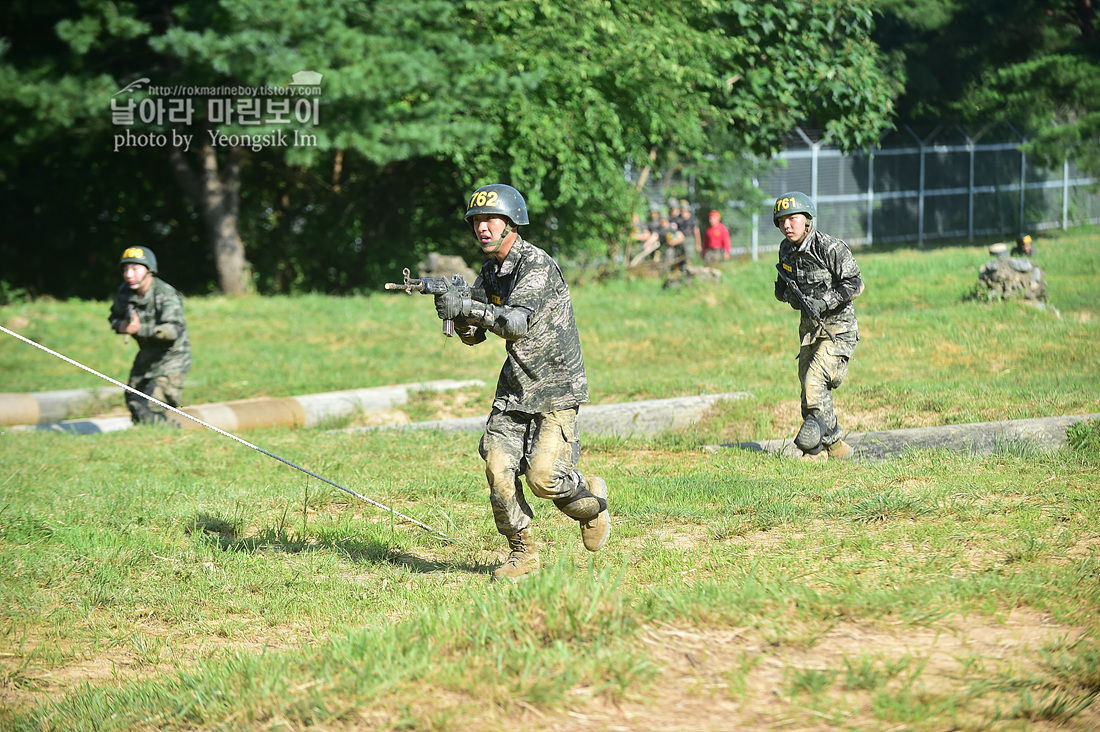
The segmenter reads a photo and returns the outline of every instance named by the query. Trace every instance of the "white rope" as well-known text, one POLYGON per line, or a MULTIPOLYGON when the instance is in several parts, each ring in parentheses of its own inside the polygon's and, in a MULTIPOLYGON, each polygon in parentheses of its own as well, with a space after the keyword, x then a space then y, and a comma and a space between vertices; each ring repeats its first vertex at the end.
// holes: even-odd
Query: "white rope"
POLYGON ((175 413, 193 421, 213 431, 281 462, 293 468, 318 479, 374 506, 386 510, 395 516, 410 522, 444 539, 452 539, 436 529, 383 504, 280 457, 243 439, 206 422, 97 371, 64 355, 50 349, 0 325, 1 330, 25 343, 86 371, 175 413))

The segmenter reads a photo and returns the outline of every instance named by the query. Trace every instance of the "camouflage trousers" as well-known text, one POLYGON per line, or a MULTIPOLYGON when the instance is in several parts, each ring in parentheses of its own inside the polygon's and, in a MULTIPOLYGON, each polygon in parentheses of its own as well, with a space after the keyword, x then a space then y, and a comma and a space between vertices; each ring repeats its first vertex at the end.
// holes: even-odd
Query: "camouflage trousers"
POLYGON ((525 476, 527 487, 536 497, 550 499, 564 514, 578 521, 593 519, 600 511, 599 500, 587 490, 584 477, 575 467, 580 455, 576 408, 536 414, 492 409, 478 450, 486 463, 486 475, 490 490, 490 499, 497 531, 503 535, 512 537, 530 526, 533 513, 525 497, 521 476, 525 476))
POLYGON ((843 438, 844 434, 838 422, 835 412, 832 392, 842 384, 847 375, 849 360, 857 342, 838 337, 836 345, 826 337, 821 337, 800 348, 798 359, 801 390, 801 413, 804 420, 812 416, 820 421, 823 433, 822 444, 826 447, 843 438))
MULTIPOLYGON (((148 396, 177 408, 181 403, 186 374, 178 373, 148 379, 131 376, 128 385, 148 396)), ((125 395, 126 405, 130 412, 134 424, 152 424, 165 422, 167 410, 162 406, 143 397, 127 391, 125 395)))

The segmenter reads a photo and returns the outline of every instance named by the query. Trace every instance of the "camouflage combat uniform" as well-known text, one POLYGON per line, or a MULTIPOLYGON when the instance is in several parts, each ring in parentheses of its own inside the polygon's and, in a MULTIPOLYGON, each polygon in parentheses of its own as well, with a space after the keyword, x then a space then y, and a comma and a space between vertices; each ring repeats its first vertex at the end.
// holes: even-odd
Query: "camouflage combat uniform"
MULTIPOLYGON (((821 314, 824 325, 836 339, 835 345, 806 313, 802 311, 800 324, 799 379, 801 386, 801 410, 803 419, 816 416, 822 426, 822 444, 826 447, 842 439, 844 434, 839 425, 834 411, 832 393, 845 380, 849 360, 859 340, 858 326, 852 302, 864 289, 859 268, 848 246, 844 241, 812 229, 799 246, 785 239, 780 244, 779 263, 785 273, 795 281, 805 296, 825 301, 826 307, 821 314)), ((775 287, 775 298, 801 310, 796 296, 788 291, 786 283, 777 276, 775 287)))
MULTIPOLYGON (((183 297, 170 285, 156 277, 144 295, 139 295, 124 283, 118 290, 109 315, 109 321, 114 331, 130 321, 130 308, 135 311, 140 322, 140 330, 134 336, 139 348, 131 369, 128 384, 145 394, 175 407, 180 405, 186 376, 192 364, 191 349, 186 329, 183 297)), ((166 410, 159 405, 127 391, 125 399, 134 423, 164 422, 166 410)))
POLYGON ((563 513, 579 521, 589 520, 603 510, 602 502, 587 489, 585 477, 575 468, 581 452, 577 423, 578 406, 589 401, 587 380, 569 292, 558 265, 547 253, 518 237, 502 264, 493 259, 485 264, 473 287, 484 289, 487 303, 474 302, 470 316, 455 318, 456 332, 467 346, 485 341, 487 329, 506 339, 507 359, 500 372, 494 402, 479 448, 485 464, 496 528, 503 536, 515 536, 530 526, 532 512, 524 496, 520 476, 526 475, 528 489, 536 496, 552 500, 563 513), (515 337, 508 324, 518 316, 526 319, 527 331, 515 337))

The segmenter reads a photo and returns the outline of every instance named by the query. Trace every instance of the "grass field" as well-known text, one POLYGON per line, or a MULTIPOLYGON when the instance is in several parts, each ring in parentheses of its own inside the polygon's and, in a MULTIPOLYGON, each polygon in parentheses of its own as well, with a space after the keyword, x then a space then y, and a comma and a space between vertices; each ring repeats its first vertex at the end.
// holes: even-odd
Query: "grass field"
MULTIPOLYGON (((584 553, 575 527, 545 502, 533 506, 544 570, 518 587, 491 585, 487 575, 505 554, 493 527, 474 434, 266 429, 242 435, 263 448, 415 517, 452 537, 444 541, 216 433, 144 429, 89 436, 6 430, 0 434, 0 724, 3 730, 337 730, 628 729, 1090 730, 1100 728, 1100 425, 1075 427, 1068 447, 1052 453, 1008 443, 992 456, 913 450, 889 462, 807 464, 739 450, 704 452, 701 445, 792 436, 798 425, 797 314, 771 297, 773 264, 731 261, 720 284, 665 291, 655 279, 587 281, 572 288, 593 398, 600 403, 732 391, 751 391, 753 398, 724 404, 691 430, 644 439, 585 437, 580 469, 609 480, 614 527, 607 550, 584 553)), ((1038 255, 1057 311, 963 301, 986 254, 979 246, 856 252, 868 289, 856 304, 863 337, 836 403, 843 425, 853 431, 1100 412, 1100 234, 1092 228, 1038 238, 1038 255)), ((314 393, 442 378, 483 379, 486 388, 416 398, 404 411, 409 420, 486 414, 504 352, 498 340, 473 349, 442 337, 429 298, 382 293, 366 298, 190 299, 186 310, 196 357, 184 403, 314 393)), ((123 381, 135 349, 106 328, 107 302, 38 301, 0 307, 0 324, 123 381)), ((4 335, 0 343, 0 392, 42 391, 106 385, 85 372, 4 335)))

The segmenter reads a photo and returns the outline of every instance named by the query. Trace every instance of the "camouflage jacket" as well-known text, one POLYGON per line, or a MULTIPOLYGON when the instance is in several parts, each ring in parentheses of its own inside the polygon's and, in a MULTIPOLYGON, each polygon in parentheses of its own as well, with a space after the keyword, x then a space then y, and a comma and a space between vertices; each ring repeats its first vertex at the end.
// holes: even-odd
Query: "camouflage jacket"
POLYGON ((577 407, 589 400, 587 380, 570 295, 559 266, 549 254, 518 237, 502 264, 493 259, 484 265, 473 287, 484 289, 488 303, 475 302, 470 317, 455 319, 456 331, 465 344, 472 345, 484 341, 487 330, 506 339, 507 360, 500 371, 493 408, 535 414, 577 407))
POLYGON ((137 314, 140 324, 140 330, 134 337, 140 349, 134 360, 131 372, 133 378, 150 379, 171 374, 186 374, 190 369, 192 358, 184 314, 184 299, 171 285, 155 277, 144 296, 140 296, 123 283, 117 292, 108 317, 111 327, 115 331, 130 320, 129 311, 131 306, 137 314))
MULTIPOLYGON (((824 325, 838 340, 854 347, 859 338, 858 325, 852 301, 865 290, 859 268, 848 246, 844 241, 813 229, 797 247, 785 238, 779 246, 779 264, 787 275, 795 281, 804 295, 825 301, 826 307, 821 315, 824 325)), ((802 311, 799 332, 801 343, 805 346, 820 338, 828 338, 814 324, 809 315, 802 311)), ((796 296, 788 292, 787 284, 777 275, 775 286, 775 298, 800 309, 796 296)))

